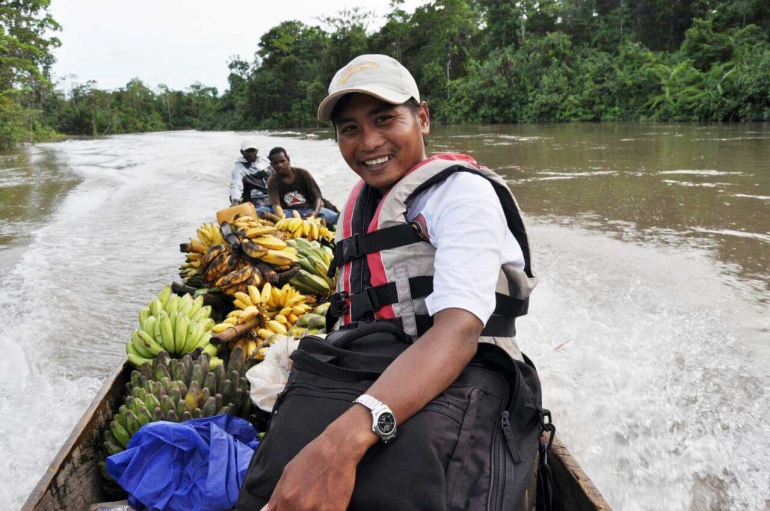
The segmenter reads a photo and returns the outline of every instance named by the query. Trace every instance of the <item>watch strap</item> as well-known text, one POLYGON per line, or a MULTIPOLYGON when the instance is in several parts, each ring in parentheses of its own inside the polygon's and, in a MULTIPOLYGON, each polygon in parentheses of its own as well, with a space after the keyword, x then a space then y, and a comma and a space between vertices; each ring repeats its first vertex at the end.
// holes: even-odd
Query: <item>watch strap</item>
POLYGON ((367 394, 363 394, 353 401, 354 404, 360 404, 364 406, 373 412, 381 408, 386 407, 384 404, 372 396, 367 394))

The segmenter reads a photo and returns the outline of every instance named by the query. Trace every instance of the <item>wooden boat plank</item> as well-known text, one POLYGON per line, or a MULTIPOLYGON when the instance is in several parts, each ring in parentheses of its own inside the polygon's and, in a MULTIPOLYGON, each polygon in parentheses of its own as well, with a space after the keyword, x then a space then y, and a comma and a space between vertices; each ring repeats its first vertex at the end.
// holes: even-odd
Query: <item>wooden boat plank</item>
POLYGON ((126 361, 103 386, 58 453, 44 476, 40 480, 22 508, 22 511, 66 511, 87 509, 90 504, 107 500, 102 488, 98 465, 101 448, 100 433, 103 427, 111 421, 126 384, 130 378, 131 367, 126 361))
POLYGON ((612 511, 609 505, 592 482, 569 452, 557 435, 554 441, 549 459, 555 486, 555 511, 612 511))

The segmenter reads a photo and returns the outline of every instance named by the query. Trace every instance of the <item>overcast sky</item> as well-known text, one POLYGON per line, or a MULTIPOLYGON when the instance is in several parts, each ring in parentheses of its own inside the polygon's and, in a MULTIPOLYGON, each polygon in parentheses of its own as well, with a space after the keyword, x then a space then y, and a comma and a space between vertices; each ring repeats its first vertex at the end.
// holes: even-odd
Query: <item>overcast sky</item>
MULTIPOLYGON (((336 13, 345 8, 362 7, 377 14, 372 29, 383 24, 382 16, 388 11, 389 0, 84 0, 52 0, 50 10, 53 18, 61 24, 62 30, 58 35, 63 45, 55 51, 57 62, 54 67, 55 76, 62 79, 76 74, 76 82, 96 80, 100 88, 110 89, 120 87, 135 77, 154 87, 162 83, 174 89, 183 89, 197 81, 223 91, 227 85, 227 62, 230 56, 237 55, 251 62, 261 35, 282 21, 297 19, 308 24, 317 24, 316 18, 336 13)), ((410 12, 427 0, 407 0, 405 7, 410 12)))

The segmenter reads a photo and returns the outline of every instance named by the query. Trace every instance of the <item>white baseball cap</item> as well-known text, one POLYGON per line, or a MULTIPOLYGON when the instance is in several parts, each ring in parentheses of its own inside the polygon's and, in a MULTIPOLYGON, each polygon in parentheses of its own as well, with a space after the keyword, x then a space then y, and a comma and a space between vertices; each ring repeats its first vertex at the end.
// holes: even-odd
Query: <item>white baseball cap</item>
POLYGON ((245 140, 241 142, 240 150, 242 151, 246 151, 249 149, 253 149, 258 150, 258 146, 256 142, 252 140, 245 140))
POLYGON ((416 82, 408 70, 396 60, 385 55, 373 54, 358 56, 337 72, 331 82, 328 89, 328 95, 319 106, 317 115, 320 122, 327 122, 331 120, 332 111, 340 98, 349 93, 361 93, 370 95, 392 104, 403 104, 413 97, 419 104, 420 96, 416 82))

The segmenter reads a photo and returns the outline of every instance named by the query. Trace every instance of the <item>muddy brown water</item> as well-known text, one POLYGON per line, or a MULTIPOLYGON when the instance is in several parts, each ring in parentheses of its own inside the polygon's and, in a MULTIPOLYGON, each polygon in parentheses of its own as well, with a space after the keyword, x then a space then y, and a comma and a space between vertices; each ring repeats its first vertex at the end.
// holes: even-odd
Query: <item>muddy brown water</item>
MULTIPOLYGON (((541 280, 528 315, 517 323, 521 345, 537 364, 543 382, 546 405, 552 409, 560 435, 613 506, 621 510, 685 510, 770 509, 770 313, 770 125, 612 124, 435 127, 429 141, 430 152, 465 152, 505 176, 527 216, 541 280)), ((256 137, 265 153, 273 146, 286 147, 294 164, 314 172, 327 195, 340 206, 354 181, 326 130, 298 132, 220 133, 182 132, 132 135, 31 146, 0 154, 0 412, 0 456, 10 462, 1 466, 0 509, 18 509, 108 374, 123 359, 123 348, 143 304, 174 278, 182 257, 177 247, 227 202, 229 175, 241 138, 256 137)))

